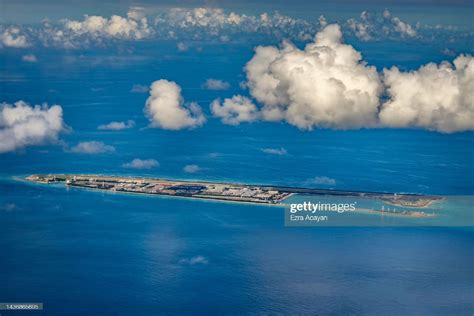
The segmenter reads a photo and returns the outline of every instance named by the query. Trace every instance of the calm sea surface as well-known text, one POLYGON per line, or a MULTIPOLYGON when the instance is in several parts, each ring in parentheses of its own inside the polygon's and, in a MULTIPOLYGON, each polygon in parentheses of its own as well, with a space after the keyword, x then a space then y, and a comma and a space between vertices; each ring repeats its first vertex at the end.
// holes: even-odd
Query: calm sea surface
POLYGON ((284 227, 282 207, 237 204, 175 198, 150 197, 29 184, 3 179, 0 183, 0 221, 2 225, 0 232, 0 296, 3 301, 18 302, 43 302, 45 311, 34 315, 115 315, 202 314, 283 313, 356 315, 361 314, 394 315, 471 315, 473 310, 473 253, 474 231, 469 228, 344 227, 340 228, 315 227, 307 228, 284 227))

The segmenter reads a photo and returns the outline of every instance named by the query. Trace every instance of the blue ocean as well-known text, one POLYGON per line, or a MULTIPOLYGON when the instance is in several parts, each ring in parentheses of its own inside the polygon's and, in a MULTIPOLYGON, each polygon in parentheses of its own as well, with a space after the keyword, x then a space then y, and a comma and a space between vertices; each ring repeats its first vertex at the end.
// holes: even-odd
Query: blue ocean
POLYGON ((2 203, 8 202, 11 206, 0 213, 2 225, 0 244, 2 250, 0 298, 13 302, 44 302, 44 315, 85 315, 242 314, 437 315, 468 315, 472 312, 473 258, 472 246, 474 236, 472 228, 448 227, 283 227, 283 208, 271 206, 247 205, 175 198, 148 197, 45 186, 3 180, 0 184, 2 203))
MULTIPOLYGON (((230 42, 224 50, 219 44, 193 42, 189 51, 177 52, 175 41, 157 43, 134 43, 133 51, 104 48, 95 51, 39 50, 36 54, 41 63, 19 64, 15 53, 2 52, 1 99, 10 103, 22 99, 33 104, 45 102, 62 105, 69 132, 61 137, 63 145, 33 147, 0 155, 0 300, 7 302, 43 302, 44 310, 34 315, 202 315, 283 314, 334 315, 472 315, 474 308, 474 242, 472 197, 463 200, 462 223, 452 215, 455 225, 400 227, 284 227, 284 211, 281 207, 108 193, 26 183, 15 178, 35 173, 79 173, 148 176, 167 178, 315 187, 364 191, 404 192, 471 197, 474 193, 474 139, 472 132, 446 134, 414 129, 329 130, 321 129, 305 132, 283 123, 259 123, 228 126, 211 117, 203 127, 189 130, 171 131, 150 128, 142 110, 148 94, 129 92, 134 84, 147 85, 163 77, 178 82, 187 101, 196 101, 208 112, 208 104, 216 98, 242 93, 238 83, 244 79, 242 68, 252 55, 256 42, 230 42), (82 141, 100 141, 115 147, 115 152, 96 155, 74 154, 65 149, 82 141), (128 170, 122 165, 135 158, 156 159, 161 166, 152 170, 128 170), (96 130, 100 124, 129 119, 136 121, 135 128, 119 131, 96 130), (228 91, 207 91, 200 87, 208 77, 227 80, 232 85, 228 91), (286 155, 269 155, 264 148, 286 148, 286 155), (183 171, 183 166, 197 164, 201 170, 191 174, 183 171), (315 177, 327 177, 335 181, 315 184, 315 177)), ((385 42, 383 53, 377 50, 377 42, 358 47, 368 62, 381 69, 396 64, 410 70, 428 62, 443 60, 439 47, 385 42)))

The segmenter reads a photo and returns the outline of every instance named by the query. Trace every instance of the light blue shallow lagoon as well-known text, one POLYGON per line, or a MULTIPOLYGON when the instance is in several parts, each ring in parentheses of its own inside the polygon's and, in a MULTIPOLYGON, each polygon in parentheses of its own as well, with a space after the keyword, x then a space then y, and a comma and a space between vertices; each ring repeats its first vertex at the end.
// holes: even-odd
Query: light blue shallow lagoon
POLYGON ((0 221, 2 225, 0 232, 0 284, 0 298, 10 302, 44 302, 44 310, 34 315, 76 315, 249 314, 414 315, 472 315, 474 277, 472 273, 474 232, 470 227, 284 227, 282 207, 110 193, 45 185, 35 185, 2 177, 0 184, 0 221))

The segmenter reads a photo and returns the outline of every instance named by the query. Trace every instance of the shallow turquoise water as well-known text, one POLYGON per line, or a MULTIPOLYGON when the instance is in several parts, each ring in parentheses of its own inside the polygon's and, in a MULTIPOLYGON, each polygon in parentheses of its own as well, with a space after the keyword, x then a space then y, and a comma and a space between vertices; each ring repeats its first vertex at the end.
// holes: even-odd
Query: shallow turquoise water
POLYGON ((324 196, 296 195, 291 197, 283 202, 286 204, 310 202, 314 204, 321 203, 354 204, 356 208, 356 212, 347 212, 341 213, 327 212, 311 213, 318 215, 325 215, 329 216, 329 220, 324 223, 319 223, 324 225, 363 226, 473 226, 474 222, 474 196, 444 196, 442 200, 436 201, 426 207, 416 208, 397 206, 392 205, 376 199, 365 197, 346 197, 324 196), (430 217, 418 217, 402 216, 391 213, 370 212, 370 210, 378 211, 382 209, 386 211, 399 212, 403 211, 418 212, 423 212, 430 217))

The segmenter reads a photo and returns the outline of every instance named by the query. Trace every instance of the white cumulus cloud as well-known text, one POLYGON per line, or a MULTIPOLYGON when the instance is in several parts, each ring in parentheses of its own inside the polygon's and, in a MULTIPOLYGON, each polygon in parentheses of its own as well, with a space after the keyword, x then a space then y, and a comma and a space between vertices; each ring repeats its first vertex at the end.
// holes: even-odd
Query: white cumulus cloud
POLYGON ((133 12, 126 17, 122 17, 117 15, 112 15, 109 19, 101 16, 85 16, 83 21, 67 20, 63 23, 66 30, 71 32, 75 35, 89 35, 95 37, 102 37, 121 38, 139 40, 148 37, 152 32, 152 31, 148 24, 146 17, 142 17, 133 12))
POLYGON ((229 125, 237 125, 243 122, 251 122, 257 120, 259 117, 259 113, 256 106, 249 98, 240 95, 236 95, 231 98, 226 98, 223 103, 218 99, 214 100, 211 104, 211 111, 215 117, 221 118, 222 122, 229 125))
POLYGON ((150 90, 150 95, 146 102, 145 111, 151 123, 151 126, 165 129, 176 130, 201 126, 206 120, 199 105, 194 102, 187 104, 186 105, 181 94, 181 87, 174 82, 162 79, 152 83, 150 90))
POLYGON ((383 13, 383 17, 387 19, 391 22, 393 26, 395 31, 399 33, 403 36, 414 37, 417 35, 417 32, 410 24, 403 21, 398 17, 392 16, 390 12, 386 8, 383 13))
MULTIPOLYGON (((137 41, 145 39, 170 39, 178 41, 178 50, 183 51, 190 49, 188 43, 203 41, 218 41, 222 42, 246 40, 248 36, 275 40, 288 39, 306 42, 312 40, 312 34, 329 24, 324 16, 308 20, 295 18, 275 12, 264 12, 252 15, 226 11, 220 8, 212 8, 206 7, 194 8, 149 8, 132 6, 126 15, 114 15, 110 17, 91 15, 78 20, 66 19, 54 20, 44 20, 41 27, 26 25, 0 25, 0 46, 24 48, 36 44, 41 44, 46 47, 61 47, 67 49, 76 49, 106 45, 120 41, 137 41)), ((472 37, 472 32, 462 32, 452 25, 438 25, 410 24, 386 10, 382 12, 362 12, 360 17, 347 20, 344 27, 363 41, 386 39, 411 39, 418 38, 431 41, 436 40, 450 41, 453 35, 453 30, 457 32, 458 40, 468 42, 472 37), (441 40, 439 35, 444 36, 441 40)))
POLYGON ((206 80, 206 81, 202 86, 207 89, 210 90, 225 90, 229 89, 230 85, 228 82, 222 80, 210 78, 206 80))
POLYGON ((62 19, 58 21, 51 21, 47 20, 43 21, 42 27, 33 32, 34 38, 45 47, 59 47, 67 49, 76 49, 94 46, 101 46, 105 44, 120 40, 129 41, 137 41, 150 38, 156 34, 155 30, 149 25, 142 8, 136 7, 132 7, 125 17, 117 15, 113 15, 109 18, 97 15, 85 15, 83 20, 78 20, 62 19))
POLYGON ((297 38, 302 40, 306 40, 309 34, 313 34, 316 28, 314 24, 305 20, 292 18, 278 13, 279 12, 269 13, 265 12, 257 15, 249 15, 232 12, 227 12, 220 8, 199 7, 201 8, 172 8, 168 10, 160 12, 155 18, 155 25, 161 32, 166 31, 170 38, 206 39, 217 39, 222 42, 226 42, 230 40, 231 36, 246 34, 263 34, 280 38, 297 38))
POLYGON ((0 34, 0 47, 2 46, 16 48, 26 48, 31 46, 31 44, 28 39, 26 35, 22 33, 21 29, 19 27, 11 26, 7 28, 0 34))
POLYGON ((19 101, 14 104, 4 103, 0 104, 0 153, 9 152, 32 145, 39 145, 57 142, 59 135, 65 128, 63 121, 63 114, 62 107, 58 105, 54 105, 48 108, 47 104, 31 106, 23 101, 19 101))
POLYGON ((72 147, 69 151, 73 153, 88 154, 97 154, 110 153, 115 152, 115 148, 113 146, 107 145, 102 142, 98 141, 84 141, 86 142, 81 142, 76 145, 77 146, 72 147))
POLYGON ((221 27, 227 24, 238 25, 246 18, 233 12, 228 14, 223 11, 225 10, 218 8, 206 8, 202 7, 200 8, 195 8, 191 9, 183 8, 174 8, 170 9, 166 17, 168 23, 181 27, 212 27, 214 28, 221 27))
MULTIPOLYGON (((375 68, 364 62, 360 53, 351 46, 343 43, 339 25, 332 24, 327 26, 316 35, 314 42, 308 44, 302 50, 289 43, 283 43, 281 48, 270 46, 256 48, 255 54, 245 67, 247 79, 244 88, 249 87, 251 96, 262 105, 258 109, 250 99, 238 95, 224 101, 222 105, 218 99, 210 103, 214 116, 221 118, 224 123, 236 125, 243 121, 252 121, 258 119, 270 121, 285 121, 302 129, 310 130, 314 128, 333 128, 337 129, 391 127, 396 128, 421 128, 441 132, 456 132, 474 130, 474 60, 471 55, 459 55, 452 63, 446 62, 439 64, 430 63, 412 71, 401 71, 396 67, 383 70, 383 74, 379 74, 375 68), (387 96, 382 103, 381 95, 387 96)), ((393 19, 387 10, 384 17, 393 19)))
POLYGON ((159 163, 157 160, 153 159, 142 159, 136 158, 131 161, 122 165, 124 168, 139 169, 150 169, 154 168, 159 167, 159 163))
POLYGON ((388 90, 389 100, 383 104, 380 114, 381 123, 386 126, 393 127, 419 127, 442 132, 452 132, 474 130, 474 57, 461 55, 454 60, 453 64, 446 62, 440 64, 430 63, 421 67, 417 71, 403 72, 396 67, 384 70, 384 81, 388 90))
POLYGON ((372 34, 371 34, 373 31, 374 25, 368 21, 368 13, 365 11, 363 11, 360 16, 361 20, 360 22, 355 20, 356 19, 348 19, 347 23, 349 27, 354 33, 356 37, 363 41, 368 41, 372 39, 372 34))
POLYGON ((121 130, 133 128, 135 126, 135 122, 133 120, 129 120, 125 122, 121 122, 113 121, 109 123, 100 125, 97 128, 97 129, 102 130, 121 130))
POLYGON ((265 47, 257 46, 255 56, 246 64, 247 84, 253 97, 263 105, 262 113, 265 120, 284 120, 302 129, 312 129, 316 127, 347 128, 354 128, 374 125, 376 121, 377 107, 379 103, 379 97, 383 89, 379 75, 375 67, 367 65, 362 59, 362 55, 351 46, 343 43, 340 25, 332 24, 327 26, 316 35, 314 42, 309 44, 302 50, 289 43, 284 43, 281 49, 271 46, 265 47))

